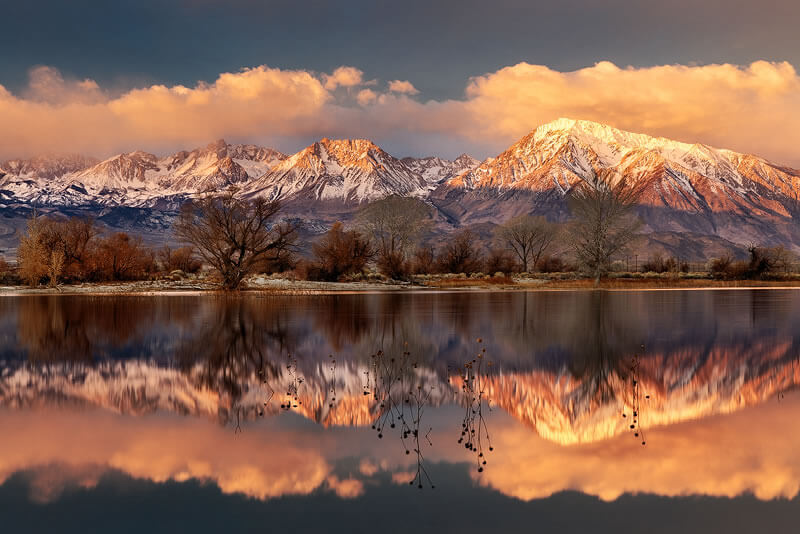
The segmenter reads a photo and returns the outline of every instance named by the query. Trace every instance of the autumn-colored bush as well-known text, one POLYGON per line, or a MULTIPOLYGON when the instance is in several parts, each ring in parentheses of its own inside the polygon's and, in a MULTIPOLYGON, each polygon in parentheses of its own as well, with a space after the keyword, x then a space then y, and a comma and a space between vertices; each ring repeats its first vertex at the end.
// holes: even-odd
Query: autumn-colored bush
POLYGON ((404 253, 397 251, 389 252, 385 251, 377 256, 376 265, 380 273, 392 280, 406 280, 412 271, 412 264, 405 259, 404 253))
POLYGON ((536 269, 540 272, 545 273, 568 272, 572 272, 576 270, 576 266, 565 261, 561 256, 555 255, 543 255, 536 265, 536 269))
POLYGON ((469 273, 478 272, 482 270, 483 263, 480 251, 478 247, 477 238, 470 230, 464 230, 454 235, 447 243, 437 259, 437 268, 439 272, 446 273, 469 273))
POLYGON ((341 276, 362 272, 369 261, 374 255, 374 250, 369 240, 356 230, 345 230, 341 222, 336 222, 328 232, 317 242, 313 244, 312 249, 315 260, 312 264, 306 267, 307 279, 331 281, 339 280, 341 276))
POLYGON ((791 270, 793 254, 782 246, 766 247, 752 245, 748 248, 749 258, 743 261, 734 261, 731 255, 725 255, 709 262, 709 270, 713 277, 721 279, 760 279, 778 277, 788 274, 791 270))
POLYGON ((518 271, 518 266, 516 261, 507 250, 493 248, 489 250, 484 263, 484 268, 487 273, 510 273, 518 271))
POLYGON ((34 216, 28 222, 25 233, 21 236, 18 251, 19 276, 30 285, 35 286, 45 281, 52 287, 61 282, 119 280, 129 280, 143 278, 155 271, 155 258, 153 253, 142 244, 141 238, 132 237, 125 233, 116 233, 106 237, 101 237, 93 219, 77 217, 62 219, 34 216))
POLYGON ((656 273, 675 272, 683 272, 685 273, 689 271, 689 264, 685 262, 672 257, 664 258, 661 254, 657 254, 650 257, 642 266, 642 272, 652 272, 656 273))
POLYGON ((140 237, 133 237, 123 232, 118 232, 99 240, 92 258, 92 278, 99 280, 121 281, 143 279, 156 271, 155 255, 143 245, 140 237))
POLYGON ((419 247, 414 251, 411 261, 411 267, 414 274, 429 274, 435 271, 436 263, 436 257, 434 247, 419 247))
POLYGON ((189 246, 181 247, 174 249, 165 244, 158 252, 157 257, 160 269, 161 270, 168 273, 178 270, 188 273, 196 273, 201 269, 202 263, 196 255, 193 247, 189 246))

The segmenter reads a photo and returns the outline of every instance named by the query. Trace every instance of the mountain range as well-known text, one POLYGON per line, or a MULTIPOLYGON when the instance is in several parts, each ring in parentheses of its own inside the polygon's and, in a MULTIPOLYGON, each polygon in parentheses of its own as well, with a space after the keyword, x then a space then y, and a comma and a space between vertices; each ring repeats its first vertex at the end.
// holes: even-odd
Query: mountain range
MULTIPOLYGON (((800 385, 800 373, 790 343, 763 343, 750 352, 736 348, 716 348, 697 361, 696 356, 705 349, 659 354, 643 359, 639 374, 633 377, 626 370, 601 368, 576 378, 565 363, 554 369, 513 370, 501 367, 483 378, 486 398, 539 435, 558 444, 592 443, 627 433, 634 434, 622 413, 640 410, 642 427, 647 429, 734 412, 763 403, 800 385), (639 397, 634 397, 637 378, 640 390, 639 397)), ((366 426, 374 423, 384 412, 384 402, 377 392, 365 393, 364 378, 375 368, 352 361, 339 365, 334 373, 317 361, 308 362, 308 370, 279 368, 265 379, 256 369, 235 378, 240 396, 230 395, 231 375, 221 372, 209 375, 209 367, 203 363, 182 369, 139 358, 86 363, 74 362, 0 363, 0 408, 28 408, 42 406, 93 406, 121 414, 140 415, 161 411, 208 418, 228 424, 238 411, 246 419, 255 419, 259 411, 273 417, 283 410, 278 406, 289 398, 285 392, 295 390, 299 401, 293 411, 324 426, 366 426), (298 387, 297 372, 304 378, 298 387)), ((431 392, 428 401, 432 406, 464 403, 461 374, 449 375, 439 370, 422 366, 415 371, 413 384, 431 392)), ((395 390, 395 401, 402 398, 404 392, 395 390)))
POLYGON ((190 198, 235 186, 241 196, 281 199, 285 215, 319 232, 335 220, 348 220, 361 204, 392 194, 419 197, 435 208, 438 231, 468 226, 487 237, 494 225, 523 213, 541 214, 558 221, 569 217, 566 201, 567 193, 582 180, 591 180, 603 170, 640 185, 644 191, 639 211, 648 239, 643 247, 698 260, 753 243, 769 245, 781 244, 800 252, 800 170, 782 166, 753 155, 623 131, 607 125, 581 120, 559 119, 538 127, 499 155, 481 162, 465 154, 451 161, 436 157, 398 159, 367 139, 341 140, 323 139, 290 156, 266 147, 218 142, 163 157, 141 151, 119 154, 103 161, 79 155, 0 161, 0 245, 14 246, 15 233, 35 206, 41 213, 91 214, 108 227, 163 235, 183 202, 190 198))

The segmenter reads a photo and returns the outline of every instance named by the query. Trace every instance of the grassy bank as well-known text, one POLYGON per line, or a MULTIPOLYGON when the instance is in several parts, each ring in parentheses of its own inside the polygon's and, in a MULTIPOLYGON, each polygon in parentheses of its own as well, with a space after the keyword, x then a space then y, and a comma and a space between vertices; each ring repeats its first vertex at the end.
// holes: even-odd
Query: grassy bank
MULTIPOLYGON (((800 287, 800 275, 793 275, 767 280, 715 280, 705 273, 660 274, 652 273, 616 273, 604 279, 596 286, 594 280, 571 273, 555 273, 506 276, 427 275, 415 277, 412 281, 403 282, 384 280, 374 277, 343 282, 319 282, 260 276, 248 279, 243 292, 285 294, 324 294, 328 293, 427 290, 488 290, 505 291, 605 289, 610 290, 759 288, 782 287, 800 287)), ((198 292, 213 293, 220 291, 218 282, 212 278, 195 277, 181 280, 168 279, 147 281, 69 285, 61 285, 56 288, 40 288, 32 289, 25 286, 0 286, 0 295, 41 294, 153 294, 198 292)))

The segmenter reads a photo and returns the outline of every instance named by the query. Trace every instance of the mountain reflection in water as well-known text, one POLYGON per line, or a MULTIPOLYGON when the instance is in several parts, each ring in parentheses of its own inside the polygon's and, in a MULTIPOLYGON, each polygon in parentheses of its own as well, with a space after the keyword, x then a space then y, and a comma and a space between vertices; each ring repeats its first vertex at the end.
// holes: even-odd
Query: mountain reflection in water
POLYGON ((569 489, 609 500, 639 492, 668 496, 696 494, 731 497, 750 492, 760 499, 796 496, 800 479, 800 455, 794 451, 800 432, 791 415, 800 401, 791 391, 799 381, 800 295, 793 291, 730 291, 469 293, 297 296, 189 296, 133 297, 33 296, 0 299, 0 428, 14 429, 0 440, 0 481, 26 473, 31 499, 51 503, 68 487, 95 487, 111 471, 154 482, 199 480, 213 482, 222 492, 264 499, 323 491, 345 499, 363 496, 379 481, 447 490, 446 464, 465 465, 473 485, 522 499, 544 498, 569 489))

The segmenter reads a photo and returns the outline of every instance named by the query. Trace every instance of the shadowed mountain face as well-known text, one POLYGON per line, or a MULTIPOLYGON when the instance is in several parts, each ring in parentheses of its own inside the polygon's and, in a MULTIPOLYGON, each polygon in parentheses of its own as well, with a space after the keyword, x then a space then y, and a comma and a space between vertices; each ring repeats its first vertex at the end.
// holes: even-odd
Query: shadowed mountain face
POLYGON ((371 388, 392 372, 429 391, 431 405, 463 404, 464 368, 478 353, 485 362, 480 379, 486 398, 540 436, 561 444, 594 442, 629 432, 634 412, 641 411, 635 423, 652 427, 736 411, 794 388, 800 380, 797 358, 800 353, 800 298, 793 291, 690 291, 680 292, 391 295, 350 295, 303 297, 177 297, 149 298, 25 297, 0 301, 4 346, 0 401, 5 405, 32 406, 82 402, 125 413, 147 413, 163 409, 224 421, 280 412, 288 391, 299 400, 293 410, 322 425, 370 425, 386 411, 386 404, 371 388))
POLYGON ((349 220, 361 204, 393 194, 423 198, 438 210, 438 229, 448 231, 460 226, 491 227, 517 215, 532 213, 563 221, 569 217, 565 198, 580 181, 593 181, 598 173, 611 171, 619 179, 637 183, 644 191, 639 211, 652 249, 699 260, 748 243, 782 244, 800 251, 800 227, 796 219, 799 212, 800 172, 751 155, 628 132, 590 121, 561 119, 540 126, 499 155, 481 163, 465 154, 452 161, 434 157, 398 159, 368 140, 321 140, 288 157, 268 147, 226 144, 222 139, 202 148, 162 157, 139 151, 121 154, 100 162, 79 156, 56 157, 0 162, 0 207, 8 220, 25 216, 34 205, 68 215, 78 210, 99 216, 110 227, 167 229, 182 202, 197 195, 236 187, 242 196, 281 199, 285 216, 304 221, 307 227, 318 231, 336 220, 349 220))

